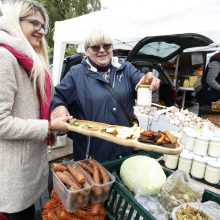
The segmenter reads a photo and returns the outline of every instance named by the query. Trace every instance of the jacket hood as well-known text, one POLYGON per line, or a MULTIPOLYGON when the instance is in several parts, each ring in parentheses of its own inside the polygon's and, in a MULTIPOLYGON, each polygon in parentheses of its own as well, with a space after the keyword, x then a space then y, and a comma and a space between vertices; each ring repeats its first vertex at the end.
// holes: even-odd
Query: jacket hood
POLYGON ((5 44, 13 48, 19 52, 24 54, 25 55, 29 57, 31 57, 31 55, 28 49, 24 40, 20 34, 9 24, 3 16, 1 16, 0 19, 0 43, 5 44))

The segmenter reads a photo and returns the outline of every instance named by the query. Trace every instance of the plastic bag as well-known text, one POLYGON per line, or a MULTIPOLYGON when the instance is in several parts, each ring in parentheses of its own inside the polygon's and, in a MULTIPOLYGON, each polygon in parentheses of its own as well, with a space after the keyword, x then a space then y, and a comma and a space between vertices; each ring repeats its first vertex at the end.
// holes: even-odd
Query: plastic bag
POLYGON ((195 202, 201 202, 204 191, 204 188, 193 183, 188 173, 185 172, 180 170, 178 170, 168 177, 167 181, 163 186, 160 195, 160 201, 163 206, 166 210, 168 214, 168 216, 170 216, 173 209, 178 206, 184 203, 195 202))
POLYGON ((167 220, 168 218, 166 211, 162 206, 159 201, 159 197, 157 196, 143 196, 137 193, 135 196, 135 198, 150 214, 157 219, 163 220, 167 220))
MULTIPOLYGON (((179 206, 173 209, 172 214, 172 218, 173 220, 177 220, 181 217, 177 218, 177 212, 183 210, 185 211, 183 212, 189 216, 190 213, 188 212, 187 211, 186 205, 193 208, 197 210, 198 210, 198 215, 204 215, 204 214, 211 218, 213 220, 219 220, 220 214, 220 207, 217 203, 212 201, 207 201, 209 202, 201 203, 189 203, 182 205, 179 206)), ((181 212, 182 219, 184 219, 184 217, 181 212)), ((192 214, 195 215, 195 210, 194 210, 192 214)), ((190 210, 189 208, 188 210, 190 210)))

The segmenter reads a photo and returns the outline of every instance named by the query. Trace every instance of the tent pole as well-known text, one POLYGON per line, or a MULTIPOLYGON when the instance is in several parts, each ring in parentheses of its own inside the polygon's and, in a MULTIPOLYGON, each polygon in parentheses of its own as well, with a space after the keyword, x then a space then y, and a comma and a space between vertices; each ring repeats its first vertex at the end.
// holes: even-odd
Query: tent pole
POLYGON ((176 88, 177 88, 177 80, 178 76, 179 62, 179 56, 177 56, 176 66, 174 76, 174 80, 173 81, 176 88))

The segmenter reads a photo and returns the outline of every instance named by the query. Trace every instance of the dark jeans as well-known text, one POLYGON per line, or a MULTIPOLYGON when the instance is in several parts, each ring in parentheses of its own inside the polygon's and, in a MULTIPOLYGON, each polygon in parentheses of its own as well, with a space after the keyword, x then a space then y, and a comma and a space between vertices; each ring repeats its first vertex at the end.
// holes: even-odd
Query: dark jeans
POLYGON ((33 204, 32 206, 22 211, 15 213, 9 213, 11 214, 6 213, 4 214, 8 219, 13 220, 34 220, 35 212, 35 207, 33 204))

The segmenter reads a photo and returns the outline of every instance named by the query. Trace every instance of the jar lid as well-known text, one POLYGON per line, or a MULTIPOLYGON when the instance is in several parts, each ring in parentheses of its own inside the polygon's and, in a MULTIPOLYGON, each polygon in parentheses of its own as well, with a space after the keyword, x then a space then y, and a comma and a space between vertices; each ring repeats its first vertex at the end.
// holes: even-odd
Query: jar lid
POLYGON ((195 134, 195 130, 191 128, 187 127, 184 127, 183 129, 183 133, 184 133, 189 136, 197 136, 195 134))
POLYGON ((209 141, 210 138, 207 136, 197 136, 196 138, 200 140, 209 141))
POLYGON ((219 161, 215 161, 211 160, 212 161, 207 161, 207 165, 217 168, 220 168, 220 163, 217 162, 219 161))
POLYGON ((183 131, 185 135, 189 137, 194 137, 192 138, 196 137, 196 135, 195 131, 191 128, 184 128, 183 131))
POLYGON ((196 162, 206 163, 206 158, 202 157, 203 156, 194 155, 193 160, 198 161, 196 162))
POLYGON ((205 155, 207 156, 202 157, 205 158, 207 162, 210 161, 216 161, 218 160, 214 157, 209 156, 205 155))
POLYGON ((194 154, 192 152, 188 151, 182 151, 182 153, 180 155, 181 158, 192 160, 194 156, 194 154))
POLYGON ((136 87, 138 88, 149 88, 151 86, 147 84, 141 84, 136 87))
POLYGON ((187 138, 188 137, 195 138, 197 136, 193 133, 186 133, 187 138))
POLYGON ((216 142, 220 142, 220 138, 216 137, 212 137, 211 139, 211 143, 212 141, 216 142))

